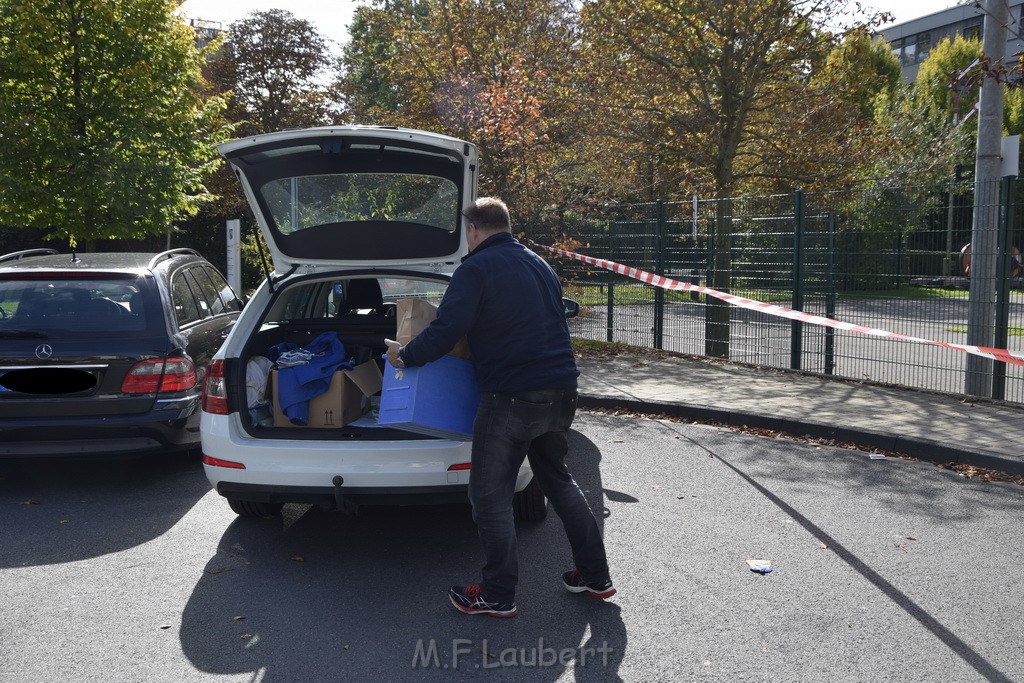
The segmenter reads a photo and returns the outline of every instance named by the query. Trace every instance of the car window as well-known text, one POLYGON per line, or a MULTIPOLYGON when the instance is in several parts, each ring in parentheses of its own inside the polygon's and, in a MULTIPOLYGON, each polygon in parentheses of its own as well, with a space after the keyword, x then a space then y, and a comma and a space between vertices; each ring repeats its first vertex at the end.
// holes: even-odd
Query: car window
POLYGON ((240 306, 237 298, 231 288, 221 274, 213 268, 208 266, 202 268, 201 271, 209 280, 211 286, 218 296, 216 300, 211 299, 211 308, 215 316, 226 312, 236 312, 240 310, 240 306))
POLYGON ((394 221, 426 225, 451 233, 458 229, 459 211, 459 187, 449 179, 434 176, 394 173, 344 173, 281 178, 272 180, 260 188, 275 224, 282 234, 286 235, 321 225, 378 221, 394 221))
MULTIPOLYGON (((276 323, 306 319, 332 318, 340 313, 350 311, 345 299, 349 284, 349 280, 336 280, 309 282, 290 287, 281 292, 265 323, 276 323)), ((393 278, 383 277, 378 279, 382 292, 384 303, 391 303, 404 298, 418 298, 427 300, 435 305, 439 305, 447 286, 446 282, 435 280, 422 280, 411 278, 393 278)))
POLYGON ((192 288, 203 318, 214 316, 222 313, 224 308, 217 290, 206 274, 205 269, 201 267, 194 267, 186 270, 186 276, 192 288))
POLYGON ((171 293, 175 317, 179 327, 184 327, 202 319, 203 315, 198 305, 192 288, 186 279, 186 272, 179 272, 171 279, 171 293))
POLYGON ((75 275, 69 276, 58 274, 35 274, 30 277, 0 278, 0 332, 9 331, 28 330, 55 337, 141 333, 151 324, 159 324, 160 316, 152 316, 145 305, 148 289, 146 280, 120 277, 99 277, 84 279, 75 275))

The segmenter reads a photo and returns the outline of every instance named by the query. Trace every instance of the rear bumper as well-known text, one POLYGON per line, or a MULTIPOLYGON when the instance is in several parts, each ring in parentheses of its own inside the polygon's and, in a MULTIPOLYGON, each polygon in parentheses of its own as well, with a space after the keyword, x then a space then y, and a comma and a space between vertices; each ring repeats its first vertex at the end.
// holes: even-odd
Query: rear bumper
POLYGON ((219 482, 216 491, 224 497, 256 502, 313 504, 330 509, 340 508, 342 499, 361 505, 412 505, 468 503, 467 485, 386 488, 382 487, 317 487, 256 485, 230 482, 219 482))
POLYGON ((153 422, 149 417, 147 421, 126 419, 116 420, 108 419, 55 424, 40 420, 31 420, 32 425, 6 423, 0 430, 0 458, 126 455, 180 451, 198 447, 200 440, 197 419, 189 419, 153 422))

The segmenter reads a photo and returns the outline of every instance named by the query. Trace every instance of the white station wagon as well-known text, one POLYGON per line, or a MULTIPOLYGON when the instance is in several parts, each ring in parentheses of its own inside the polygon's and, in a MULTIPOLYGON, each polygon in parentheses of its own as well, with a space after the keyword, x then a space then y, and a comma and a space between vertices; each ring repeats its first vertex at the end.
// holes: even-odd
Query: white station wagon
MULTIPOLYGON (((239 178, 273 260, 273 270, 247 302, 231 332, 209 366, 202 402, 201 434, 204 468, 210 481, 236 514, 248 517, 277 515, 286 503, 316 504, 326 509, 354 510, 358 504, 409 504, 466 501, 471 448, 469 442, 414 433, 376 423, 380 394, 365 396, 359 418, 340 426, 293 425, 273 416, 271 361, 285 362, 325 333, 335 332, 353 364, 373 362, 383 371, 384 338, 396 338, 395 301, 417 297, 439 305, 450 276, 468 250, 461 210, 475 199, 478 168, 476 147, 469 142, 429 132, 384 127, 340 126, 272 133, 223 143, 218 147, 239 178)), ((519 520, 540 520, 548 506, 525 461, 517 482, 514 509, 519 520)))

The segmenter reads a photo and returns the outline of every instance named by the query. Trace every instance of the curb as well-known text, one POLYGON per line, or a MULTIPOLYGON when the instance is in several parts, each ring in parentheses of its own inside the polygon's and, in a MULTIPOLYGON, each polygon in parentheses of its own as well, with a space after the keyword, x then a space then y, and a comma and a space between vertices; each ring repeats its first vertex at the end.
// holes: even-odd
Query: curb
POLYGON ((580 408, 619 409, 646 415, 689 419, 701 422, 717 422, 733 427, 746 427, 776 430, 791 435, 849 443, 865 448, 875 448, 900 454, 939 465, 963 465, 994 470, 1013 476, 1024 476, 1024 461, 991 453, 981 453, 932 441, 904 437, 888 433, 773 417, 750 413, 682 404, 656 403, 627 399, 588 396, 580 394, 578 404, 580 408))

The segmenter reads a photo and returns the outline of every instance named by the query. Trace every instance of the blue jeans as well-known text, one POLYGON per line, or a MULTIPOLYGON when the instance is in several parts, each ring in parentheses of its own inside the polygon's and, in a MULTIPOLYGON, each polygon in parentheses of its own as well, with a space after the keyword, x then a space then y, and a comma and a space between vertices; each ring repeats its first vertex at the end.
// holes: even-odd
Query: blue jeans
POLYGON ((543 493, 561 519, 571 547, 576 567, 587 581, 607 580, 609 575, 604 545, 597 522, 584 496, 564 463, 568 448, 567 434, 576 412, 577 394, 576 390, 542 390, 513 394, 482 393, 474 425, 469 496, 485 556, 481 592, 488 601, 505 602, 514 600, 518 576, 517 542, 512 503, 516 480, 523 460, 527 457, 543 493))

